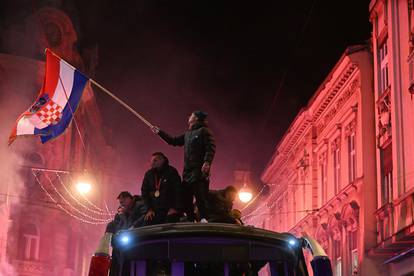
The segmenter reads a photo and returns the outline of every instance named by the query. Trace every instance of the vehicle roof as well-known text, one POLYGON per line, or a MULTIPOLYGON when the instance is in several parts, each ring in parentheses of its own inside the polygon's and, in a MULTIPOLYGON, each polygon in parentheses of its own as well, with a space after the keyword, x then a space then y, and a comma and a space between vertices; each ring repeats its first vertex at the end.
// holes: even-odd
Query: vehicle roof
POLYGON ((117 234, 128 233, 129 235, 139 237, 139 241, 163 238, 196 237, 200 236, 217 237, 241 238, 272 243, 281 243, 279 242, 288 243, 292 238, 296 240, 296 237, 289 233, 283 233, 275 232, 251 226, 243 226, 234 224, 222 223, 170 223, 166 224, 162 224, 142 227, 123 231, 117 234))
POLYGON ((301 240, 288 233, 279 233, 253 227, 218 223, 174 223, 148 226, 120 232, 114 236, 114 247, 122 261, 153 260, 208 262, 226 261, 233 262, 243 262, 255 260, 260 261, 268 261, 289 262, 293 267, 297 267, 300 260, 303 260, 301 245, 301 240), (122 243, 121 239, 128 235, 128 243, 122 243))

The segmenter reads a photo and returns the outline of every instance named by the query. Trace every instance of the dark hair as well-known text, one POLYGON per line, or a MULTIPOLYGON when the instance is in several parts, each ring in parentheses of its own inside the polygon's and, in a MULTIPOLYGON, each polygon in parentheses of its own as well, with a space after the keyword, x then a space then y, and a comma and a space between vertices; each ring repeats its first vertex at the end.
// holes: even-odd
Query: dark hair
POLYGON ((231 192, 236 193, 238 192, 236 188, 232 185, 227 186, 224 190, 226 193, 230 193, 231 192))
POLYGON ((132 199, 133 199, 133 197, 131 193, 127 191, 122 191, 117 197, 117 199, 128 197, 132 199))
POLYGON ((203 122, 207 120, 206 119, 208 115, 208 113, 201 111, 194 111, 193 113, 197 118, 199 122, 203 122))
POLYGON ((162 157, 165 161, 166 164, 169 164, 169 160, 165 155, 164 153, 160 152, 155 152, 151 155, 154 156, 158 156, 162 157))

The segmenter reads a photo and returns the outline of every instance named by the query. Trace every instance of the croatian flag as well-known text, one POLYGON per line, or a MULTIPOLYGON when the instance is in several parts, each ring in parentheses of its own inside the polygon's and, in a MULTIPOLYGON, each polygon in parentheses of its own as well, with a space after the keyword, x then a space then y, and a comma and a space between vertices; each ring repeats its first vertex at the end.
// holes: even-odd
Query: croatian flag
POLYGON ((46 63, 45 76, 43 86, 34 104, 25 112, 19 117, 13 130, 9 138, 9 145, 19 136, 35 135, 40 136, 41 142, 45 143, 63 133, 70 123, 78 106, 85 87, 89 79, 73 67, 46 48, 46 63))

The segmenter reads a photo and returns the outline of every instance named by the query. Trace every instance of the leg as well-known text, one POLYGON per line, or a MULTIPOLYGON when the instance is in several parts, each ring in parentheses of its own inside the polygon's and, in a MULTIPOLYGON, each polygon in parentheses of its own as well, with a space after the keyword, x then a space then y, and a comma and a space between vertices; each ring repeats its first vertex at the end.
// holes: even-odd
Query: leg
POLYGON ((119 268, 118 253, 116 249, 114 248, 113 248, 111 264, 109 275, 110 276, 114 276, 119 275, 119 268))
POLYGON ((189 221, 193 222, 195 217, 194 214, 193 194, 193 188, 191 184, 187 182, 183 182, 182 184, 181 195, 182 207, 183 205, 182 211, 186 213, 189 221))
POLYGON ((207 202, 207 195, 209 188, 209 181, 205 179, 201 179, 196 182, 193 183, 194 187, 194 192, 196 200, 196 204, 200 214, 200 218, 207 218, 207 212, 206 208, 207 202))

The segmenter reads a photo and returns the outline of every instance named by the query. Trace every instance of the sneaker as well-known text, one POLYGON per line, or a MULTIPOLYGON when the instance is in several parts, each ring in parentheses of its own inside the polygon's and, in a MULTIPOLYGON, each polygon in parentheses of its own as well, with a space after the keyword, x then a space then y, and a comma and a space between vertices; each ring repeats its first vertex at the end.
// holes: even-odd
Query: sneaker
POLYGON ((200 223, 208 223, 208 221, 204 218, 203 217, 200 221, 200 223))

